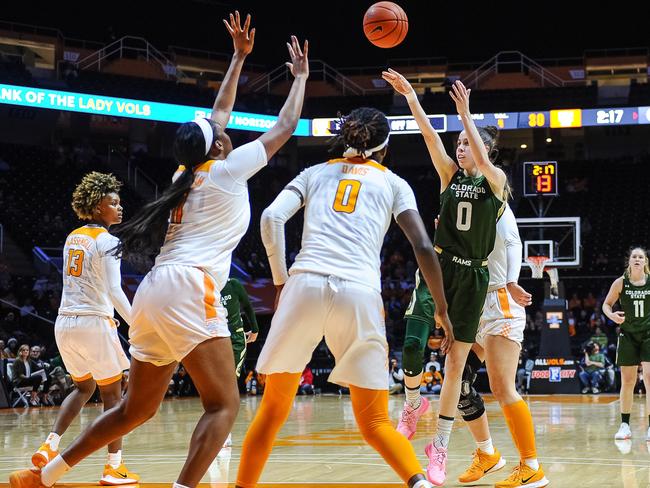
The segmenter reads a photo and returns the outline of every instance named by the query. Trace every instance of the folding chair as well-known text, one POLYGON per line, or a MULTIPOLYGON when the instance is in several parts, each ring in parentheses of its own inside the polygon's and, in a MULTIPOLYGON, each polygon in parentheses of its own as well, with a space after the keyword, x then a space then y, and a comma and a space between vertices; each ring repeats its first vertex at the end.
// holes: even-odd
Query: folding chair
MULTIPOLYGON (((15 395, 16 399, 12 404, 12 408, 15 408, 18 404, 22 402, 24 407, 27 408, 29 407, 29 402, 26 395, 32 391, 33 387, 28 386, 26 387, 13 387, 12 391, 15 395)), ((13 362, 7 362, 7 378, 9 383, 12 384, 13 382, 13 362)))

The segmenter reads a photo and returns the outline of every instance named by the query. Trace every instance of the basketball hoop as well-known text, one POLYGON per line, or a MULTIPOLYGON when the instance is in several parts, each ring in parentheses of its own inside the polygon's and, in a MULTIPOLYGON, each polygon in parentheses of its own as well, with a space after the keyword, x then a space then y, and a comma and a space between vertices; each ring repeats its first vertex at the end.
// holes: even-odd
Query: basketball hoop
POLYGON ((554 267, 545 267, 546 263, 550 261, 549 256, 528 256, 526 259, 530 266, 532 274, 532 278, 537 279, 542 279, 544 271, 548 274, 550 281, 550 298, 558 298, 559 294, 559 278, 558 269, 554 267))
POLYGON ((532 278, 537 279, 542 279, 545 265, 550 259, 548 256, 528 256, 526 259, 530 266, 532 274, 532 278))

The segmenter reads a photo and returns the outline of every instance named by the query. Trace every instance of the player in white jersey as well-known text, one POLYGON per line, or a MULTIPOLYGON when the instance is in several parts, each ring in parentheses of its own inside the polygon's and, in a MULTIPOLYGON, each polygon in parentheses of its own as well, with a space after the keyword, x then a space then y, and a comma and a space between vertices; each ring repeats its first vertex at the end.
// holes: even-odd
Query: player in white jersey
POLYGON ((393 217, 407 236, 437 305, 436 321, 446 332, 445 349, 451 346, 453 335, 447 315, 439 264, 418 212, 413 192, 406 182, 381 164, 387 149, 389 125, 383 113, 371 108, 360 108, 351 112, 342 125, 340 138, 345 145, 343 157, 309 167, 292 180, 262 215, 261 229, 275 284, 281 291, 269 334, 262 349, 256 370, 267 375, 265 393, 260 407, 245 437, 236 486, 246 488, 255 487, 271 450, 274 438, 289 414, 302 371, 312 357, 312 353, 323 337, 334 356, 336 364, 328 380, 348 388, 359 428, 366 441, 377 450, 409 486, 428 487, 422 469, 409 442, 394 429, 388 417, 388 354, 380 280, 380 252, 385 234, 393 217), (289 273, 286 268, 284 238, 284 223, 303 206, 305 207, 302 246, 289 273))
POLYGON ((182 124, 177 131, 174 143, 175 156, 182 165, 171 185, 160 198, 144 207, 120 230, 121 245, 115 252, 124 252, 124 257, 160 252, 154 267, 145 277, 134 297, 130 338, 132 356, 127 395, 119 406, 103 414, 66 449, 42 470, 40 476, 27 470, 10 475, 11 488, 35 488, 41 485, 50 486, 74 465, 111 440, 131 431, 154 415, 163 399, 177 362, 182 361, 199 393, 205 411, 193 433, 187 458, 175 486, 193 488, 198 484, 219 451, 232 427, 238 411, 239 401, 234 361, 224 309, 220 305, 219 291, 227 280, 232 253, 247 228, 250 216, 247 180, 263 167, 296 130, 302 108, 306 81, 309 72, 306 41, 303 50, 294 35, 291 39, 289 68, 295 79, 274 127, 254 141, 229 152, 224 130, 233 108, 238 80, 244 58, 253 48, 254 31, 249 32, 250 16, 246 19, 243 29, 237 12, 226 25, 233 39, 235 53, 216 99, 211 118, 182 124))
POLYGON ((525 306, 532 304, 532 296, 517 284, 522 260, 522 246, 514 214, 508 205, 498 222, 494 249, 488 257, 490 281, 475 343, 469 353, 464 372, 460 398, 458 407, 476 443, 472 465, 458 477, 461 483, 474 483, 485 475, 501 469, 505 463, 498 450, 493 446, 483 400, 473 387, 477 372, 485 359, 491 390, 503 410, 509 430, 520 455, 520 461, 509 478, 494 485, 499 488, 508 488, 522 486, 537 488, 545 486, 549 483, 537 461, 533 421, 528 407, 516 390, 514 381, 526 320, 525 306))
MULTIPOLYGON (((32 464, 40 469, 58 455, 60 438, 99 386, 105 412, 121 401, 121 386, 122 372, 130 366, 120 343, 117 330, 117 322, 113 317, 115 308, 127 323, 131 323, 131 305, 121 287, 120 259, 111 254, 120 241, 108 232, 110 226, 122 222, 122 208, 119 195, 121 184, 113 175, 91 172, 84 177, 73 193, 72 207, 79 218, 90 222, 71 232, 66 239, 63 251, 63 291, 55 327, 56 343, 66 368, 77 387, 64 400, 51 432, 32 457, 32 464)), ((138 482, 139 477, 128 471, 121 460, 122 438, 117 438, 108 445, 108 458, 100 483, 109 485, 132 484, 138 482)))

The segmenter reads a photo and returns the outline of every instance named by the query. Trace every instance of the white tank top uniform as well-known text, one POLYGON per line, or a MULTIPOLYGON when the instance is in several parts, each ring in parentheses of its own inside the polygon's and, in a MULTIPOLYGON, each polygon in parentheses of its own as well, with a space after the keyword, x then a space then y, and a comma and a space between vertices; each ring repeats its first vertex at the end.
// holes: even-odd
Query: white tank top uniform
POLYGON ((488 257, 488 266, 490 277, 488 291, 478 329, 476 341, 479 345, 484 346, 485 335, 499 335, 520 344, 523 340, 526 321, 526 315, 524 307, 516 303, 506 287, 507 283, 518 282, 522 258, 522 246, 515 217, 510 207, 507 205, 497 224, 497 231, 494 248, 488 257))
POLYGON ((417 210, 414 193, 403 179, 373 160, 357 158, 340 158, 310 167, 301 172, 278 196, 262 215, 262 238, 267 251, 275 284, 285 284, 269 333, 258 361, 257 370, 266 374, 285 372, 301 373, 323 336, 335 359, 336 365, 329 377, 329 381, 344 386, 352 385, 372 389, 388 389, 387 348, 380 278, 380 251, 391 220, 406 210, 417 210), (284 223, 304 205, 305 209, 301 249, 289 271, 285 267, 284 223))
MULTIPOLYGON (((219 292, 225 284, 229 275, 232 253, 247 229, 250 221, 250 207, 247 180, 267 164, 267 157, 263 144, 258 139, 234 149, 224 160, 209 160, 194 169, 194 183, 185 200, 172 211, 165 241, 151 271, 145 276, 136 293, 133 305, 133 324, 130 330, 131 353, 137 360, 162 365, 181 360, 197 345, 213 337, 229 337, 226 311, 221 305, 219 292)), ((172 178, 177 179, 185 169, 182 165, 172 178)))
POLYGON ((115 308, 128 324, 131 320, 131 306, 121 287, 120 259, 111 254, 120 241, 100 225, 86 225, 71 232, 66 239, 63 252, 63 288, 61 302, 55 325, 55 338, 65 366, 76 382, 93 379, 101 386, 121 380, 123 370, 128 369, 129 362, 120 343, 113 314, 115 308))

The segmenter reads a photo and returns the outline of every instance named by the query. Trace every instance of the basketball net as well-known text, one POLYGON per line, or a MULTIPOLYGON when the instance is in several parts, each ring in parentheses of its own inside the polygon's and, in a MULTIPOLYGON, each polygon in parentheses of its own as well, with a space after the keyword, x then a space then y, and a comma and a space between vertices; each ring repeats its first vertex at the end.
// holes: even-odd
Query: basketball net
POLYGON ((533 279, 543 279, 544 270, 547 273, 550 279, 550 298, 559 298, 559 277, 557 268, 551 267, 545 267, 546 263, 551 259, 547 256, 530 256, 525 259, 530 265, 533 279))

